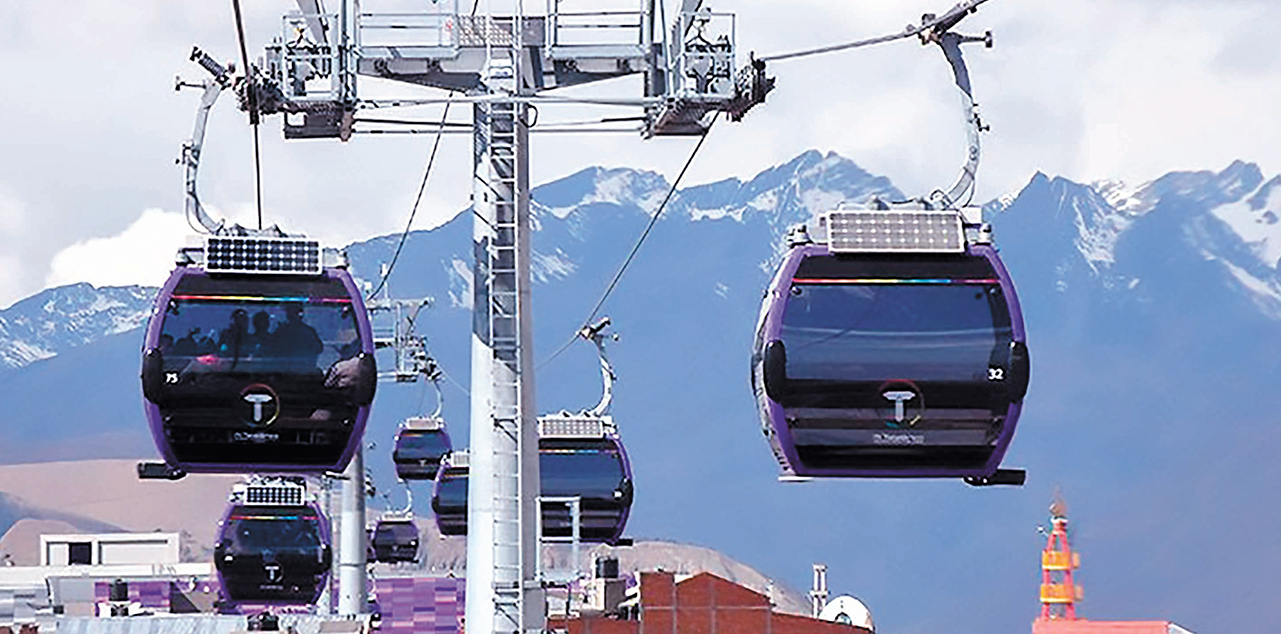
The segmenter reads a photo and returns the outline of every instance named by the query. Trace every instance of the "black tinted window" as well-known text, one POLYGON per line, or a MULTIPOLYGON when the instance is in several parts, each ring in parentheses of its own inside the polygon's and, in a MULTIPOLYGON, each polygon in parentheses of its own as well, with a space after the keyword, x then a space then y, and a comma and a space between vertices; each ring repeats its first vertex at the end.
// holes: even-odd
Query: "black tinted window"
POLYGON ((402 432, 397 439, 395 450, 399 457, 403 459, 411 459, 419 457, 439 457, 450 450, 450 445, 447 436, 441 432, 402 432))
POLYGON ((220 297, 175 296, 167 308, 160 338, 160 347, 168 370, 198 369, 190 364, 212 371, 276 372, 310 372, 328 368, 339 360, 353 357, 361 351, 356 319, 351 303, 339 301, 323 303, 279 302, 220 297))
POLYGON ((1012 335, 1007 307, 999 285, 992 283, 841 283, 837 284, 793 284, 786 304, 781 335, 787 352, 787 378, 857 381, 897 378, 920 380, 983 381, 996 347, 1007 345, 1012 335))
POLYGON ((540 475, 543 496, 580 496, 586 498, 597 498, 612 499, 624 477, 621 458, 617 451, 593 449, 585 450, 563 449, 545 449, 540 452, 540 475))
POLYGON ((239 507, 229 518, 224 535, 230 549, 234 552, 256 552, 264 550, 295 550, 314 549, 322 546, 319 517, 309 509, 301 508, 295 511, 248 507, 239 507))

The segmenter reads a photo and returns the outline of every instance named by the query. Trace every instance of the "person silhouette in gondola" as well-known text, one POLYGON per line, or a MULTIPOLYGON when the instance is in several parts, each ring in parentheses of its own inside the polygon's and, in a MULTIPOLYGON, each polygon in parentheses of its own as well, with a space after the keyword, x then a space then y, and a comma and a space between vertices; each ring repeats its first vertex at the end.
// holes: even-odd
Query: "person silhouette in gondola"
POLYGON ((199 352, 200 345, 197 340, 197 336, 200 332, 199 327, 193 327, 181 338, 176 340, 173 347, 173 353, 175 356, 188 357, 196 356, 199 352))
POLYGON ((273 343, 272 338, 274 334, 270 332, 271 326, 271 316, 267 311, 261 310, 252 315, 251 328, 249 336, 251 354, 258 357, 269 356, 272 352, 273 343))
POLYGON ((231 360, 231 367, 233 370, 240 361, 248 356, 251 351, 249 332, 249 319, 248 312, 242 308, 237 308, 231 313, 229 326, 220 333, 218 343, 218 353, 221 358, 231 360))
POLYGON ((286 321, 280 325, 272 335, 273 342, 278 356, 291 370, 304 371, 316 368, 316 360, 325 347, 314 329, 303 321, 303 307, 301 303, 292 303, 285 305, 286 321))

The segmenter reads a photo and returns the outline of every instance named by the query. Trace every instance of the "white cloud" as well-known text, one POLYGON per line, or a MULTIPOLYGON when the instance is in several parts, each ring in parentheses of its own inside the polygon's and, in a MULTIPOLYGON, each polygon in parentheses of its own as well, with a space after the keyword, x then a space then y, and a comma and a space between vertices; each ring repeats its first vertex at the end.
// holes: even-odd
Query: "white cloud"
POLYGON ((27 218, 29 213, 26 203, 18 197, 13 188, 5 182, 0 182, 0 306, 7 306, 34 290, 37 285, 27 280, 27 271, 31 266, 24 247, 30 241, 25 232, 30 225, 27 218))
POLYGON ((17 237, 26 225, 25 213, 26 207, 23 201, 19 200, 9 186, 0 181, 0 237, 9 238, 17 237))
POLYGON ((96 286, 113 285, 159 285, 172 268, 176 250, 185 244, 186 236, 192 233, 181 214, 148 208, 130 226, 114 236, 86 240, 67 247, 53 257, 45 284, 50 287, 79 282, 88 282, 96 286))
MULTIPOLYGON (((1268 174, 1281 170, 1281 126, 1272 125, 1281 95, 1281 59, 1272 32, 1281 20, 1281 3, 1274 0, 1077 0, 1065 3, 1005 2, 990 2, 960 25, 960 32, 994 31, 995 49, 967 48, 975 93, 992 132, 984 136, 977 198, 992 199, 1022 186, 1036 169, 1085 182, 1111 177, 1141 183, 1176 169, 1220 169, 1235 158, 1259 162, 1268 174)), ((172 163, 189 134, 198 97, 195 91, 172 92, 172 77, 200 79, 204 72, 186 59, 193 43, 223 61, 238 53, 228 5, 141 0, 124 12, 106 0, 0 3, 0 69, 7 83, 0 95, 0 118, 8 122, 0 155, 0 176, 10 189, 0 192, 0 252, 18 258, 25 272, 2 275, 0 299, 33 293, 46 271, 60 281, 71 256, 136 219, 138 209, 174 208, 181 203, 182 169, 172 163), (73 68, 74 81, 47 69, 73 68)), ((838 152, 914 195, 950 183, 962 161, 964 133, 948 67, 939 51, 908 41, 768 65, 778 88, 739 124, 722 120, 686 176, 684 185, 755 174, 809 149, 838 152)), ((433 138, 359 136, 349 141, 284 142, 278 117, 267 117, 261 130, 265 221, 336 244, 401 231, 413 201, 433 138)), ((924 13, 946 9, 953 0, 791 0, 736 0, 730 4, 712 2, 715 8, 735 11, 740 55, 777 53, 897 31, 924 13)), ((642 140, 636 135, 535 135, 532 142, 531 181, 536 185, 592 165, 646 168, 673 179, 696 141, 690 138, 642 140)), ((251 132, 227 93, 211 114, 200 174, 201 199, 241 224, 255 224, 251 132)), ((472 140, 466 135, 448 135, 441 147, 414 228, 436 225, 469 204, 472 140)), ((253 55, 280 29, 280 3, 248 3, 245 26, 253 55)), ((560 92, 588 96, 636 96, 642 83, 635 77, 560 92)), ((627 110, 543 106, 546 121, 635 114, 627 110)), ((424 89, 361 80, 366 94, 442 94, 424 89)), ((411 0, 366 0, 368 11, 422 7, 411 0)), ((432 120, 441 111, 428 107, 403 115, 432 120)), ((469 121, 468 107, 454 106, 451 120, 469 121)))

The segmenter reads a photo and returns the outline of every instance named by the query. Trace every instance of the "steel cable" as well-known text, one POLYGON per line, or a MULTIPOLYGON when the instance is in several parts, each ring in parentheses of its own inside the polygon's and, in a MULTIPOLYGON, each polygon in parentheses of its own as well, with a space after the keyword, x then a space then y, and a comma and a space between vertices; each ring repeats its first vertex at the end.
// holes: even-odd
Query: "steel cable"
POLYGON ((709 124, 708 129, 700 138, 657 209, 649 221, 646 227, 584 322, 575 331, 571 338, 541 363, 537 367, 543 368, 570 347, 579 337, 584 328, 590 326, 603 305, 616 287, 621 278, 645 241, 676 191, 679 184, 710 133, 719 116, 718 110, 709 124))
POLYGON ((386 284, 400 256, 419 206, 429 178, 446 125, 449 109, 451 104, 446 102, 439 125, 436 137, 434 141, 419 189, 405 228, 400 237, 392 258, 377 287, 366 296, 373 299, 386 284))
POLYGON ((807 57, 826 53, 852 49, 917 36, 924 32, 942 26, 944 31, 953 26, 966 14, 974 12, 978 6, 989 0, 966 0, 940 16, 923 21, 920 25, 910 25, 901 32, 882 36, 798 51, 759 57, 759 61, 766 62, 807 57))

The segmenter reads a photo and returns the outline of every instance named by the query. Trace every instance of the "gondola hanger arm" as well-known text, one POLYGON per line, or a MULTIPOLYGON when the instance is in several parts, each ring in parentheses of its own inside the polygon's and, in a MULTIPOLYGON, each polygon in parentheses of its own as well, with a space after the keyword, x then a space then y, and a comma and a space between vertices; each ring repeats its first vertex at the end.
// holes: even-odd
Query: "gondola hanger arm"
POLYGON ((607 414, 612 400, 612 392, 613 384, 617 377, 608 358, 605 347, 606 339, 618 340, 618 333, 605 333, 611 322, 608 317, 604 317, 596 323, 583 328, 577 333, 580 337, 592 341, 597 349, 600 360, 602 379, 602 395, 600 401, 591 409, 586 412, 590 415, 596 417, 601 417, 607 414))
POLYGON ((226 221, 216 221, 202 208, 197 191, 197 178, 209 113, 223 90, 231 86, 233 81, 234 65, 229 64, 225 67, 197 47, 193 47, 190 58, 211 74, 211 78, 199 83, 186 82, 179 79, 175 81, 175 90, 187 87, 203 88, 203 92, 197 111, 191 139, 183 145, 181 159, 185 172, 185 216, 190 225, 193 218, 206 233, 217 234, 223 229, 226 221))
POLYGON ((930 32, 921 38, 923 44, 935 43, 940 47, 953 71, 955 84, 960 92, 961 105, 966 124, 967 144, 966 156, 960 173, 955 181, 946 191, 934 190, 927 201, 933 206, 941 208, 953 208, 968 204, 973 196, 981 149, 980 134, 987 129, 980 119, 977 105, 974 100, 968 72, 961 49, 961 44, 983 42, 988 49, 992 47, 993 42, 990 30, 983 36, 966 36, 951 32, 930 32))
POLYGON ((779 61, 814 56, 834 52, 859 48, 914 37, 920 37, 930 34, 942 34, 957 24, 967 15, 977 11, 977 7, 990 0, 965 0, 941 15, 926 14, 920 24, 907 26, 903 31, 886 35, 779 54, 761 56, 755 59, 762 62, 779 61))

